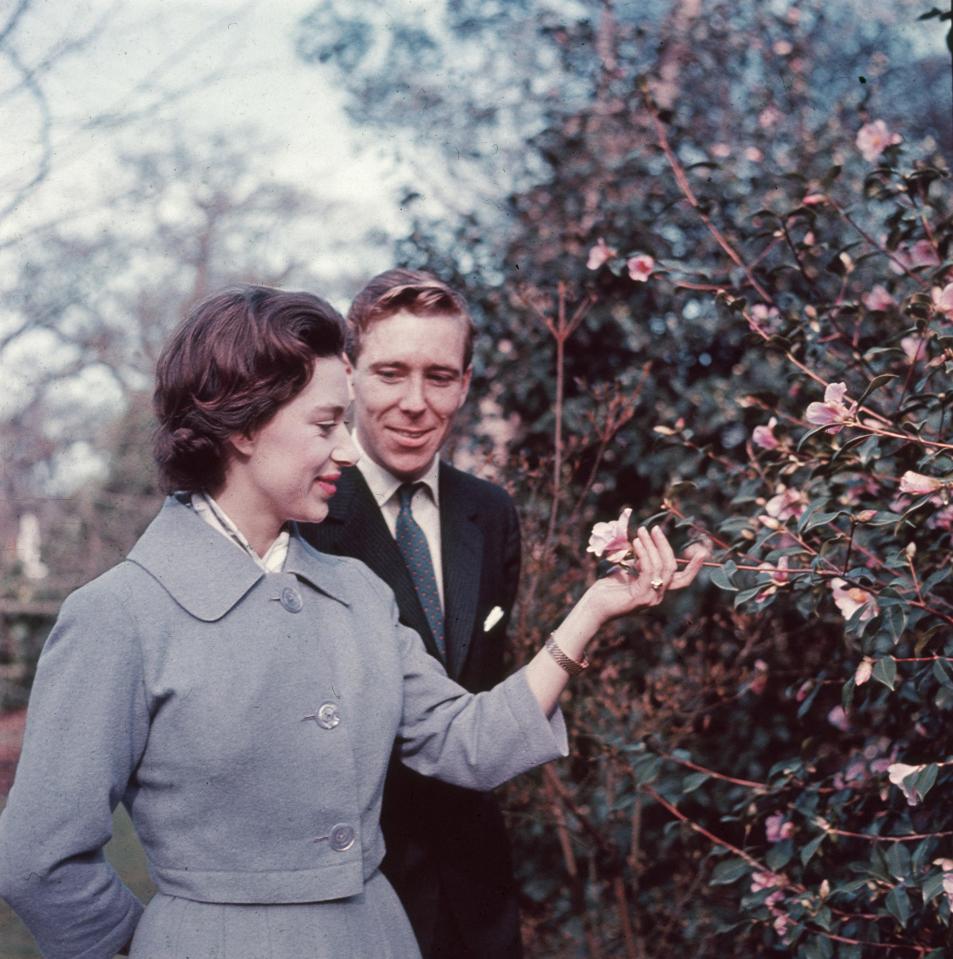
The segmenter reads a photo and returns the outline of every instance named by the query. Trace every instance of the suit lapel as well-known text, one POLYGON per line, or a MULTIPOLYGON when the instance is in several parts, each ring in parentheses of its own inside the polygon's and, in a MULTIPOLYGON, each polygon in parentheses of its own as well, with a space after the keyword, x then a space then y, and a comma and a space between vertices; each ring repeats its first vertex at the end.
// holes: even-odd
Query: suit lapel
POLYGON ((461 674, 470 646, 478 603, 483 553, 483 533, 476 521, 475 506, 468 502, 464 492, 458 489, 453 472, 441 463, 439 476, 440 488, 441 544, 444 585, 445 633, 448 656, 447 671, 452 678, 461 674))
POLYGON ((393 589, 402 621, 420 634, 427 648, 433 655, 437 654, 436 646, 414 585, 395 541, 360 471, 354 467, 342 472, 337 492, 330 502, 328 518, 316 528, 314 542, 336 553, 351 556, 361 560, 393 589))

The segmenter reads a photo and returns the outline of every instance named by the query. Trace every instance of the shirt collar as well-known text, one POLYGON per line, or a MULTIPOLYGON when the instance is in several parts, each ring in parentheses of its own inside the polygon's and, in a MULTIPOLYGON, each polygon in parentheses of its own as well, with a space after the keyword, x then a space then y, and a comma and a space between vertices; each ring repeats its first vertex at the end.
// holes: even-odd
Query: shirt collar
POLYGON ((191 493, 190 502, 191 508, 210 525, 233 542, 250 556, 265 572, 281 572, 287 555, 289 542, 289 532, 284 528, 263 556, 259 557, 242 532, 211 495, 206 492, 191 493))
MULTIPOLYGON (((360 455, 357 465, 378 505, 382 507, 386 503, 394 496, 397 490, 405 481, 397 477, 371 459, 361 445, 355 430, 352 440, 360 455)), ((415 481, 425 486, 429 491, 434 504, 439 507, 439 457, 435 456, 427 471, 415 481)))

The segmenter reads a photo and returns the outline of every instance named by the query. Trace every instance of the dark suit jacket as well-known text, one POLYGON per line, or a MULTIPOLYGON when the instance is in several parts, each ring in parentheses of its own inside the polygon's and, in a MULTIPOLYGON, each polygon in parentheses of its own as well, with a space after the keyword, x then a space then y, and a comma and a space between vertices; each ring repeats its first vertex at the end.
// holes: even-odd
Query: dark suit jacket
MULTIPOLYGON (((393 762, 384 795, 382 822, 387 849, 383 869, 397 891, 411 919, 425 959, 430 952, 441 910, 449 910, 462 940, 479 959, 512 959, 521 955, 516 894, 508 841, 500 812, 492 795, 453 787, 419 775, 393 762)), ((518 584, 520 561, 519 523, 512 500, 500 487, 440 463, 439 492, 448 674, 473 693, 489 689, 501 679, 506 629, 518 584), (505 614, 489 631, 484 631, 485 617, 498 605, 505 614)), ((344 471, 323 524, 301 526, 302 532, 320 551, 359 558, 394 589, 402 622, 419 632, 432 656, 438 653, 411 579, 395 541, 360 472, 353 468, 344 471)))

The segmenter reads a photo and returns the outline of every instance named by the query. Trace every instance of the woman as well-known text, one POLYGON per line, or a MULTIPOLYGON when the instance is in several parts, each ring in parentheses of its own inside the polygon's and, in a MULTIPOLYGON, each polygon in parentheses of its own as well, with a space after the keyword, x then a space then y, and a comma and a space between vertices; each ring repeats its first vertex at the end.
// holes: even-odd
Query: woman
POLYGON ((326 302, 308 294, 250 287, 211 296, 172 337, 158 363, 156 458, 165 483, 174 493, 124 561, 68 598, 41 656, 34 685, 22 758, 0 827, 0 892, 23 917, 47 958, 104 959, 127 947, 136 959, 417 957, 416 943, 396 897, 377 869, 384 852, 378 822, 384 775, 395 740, 411 768, 469 788, 486 789, 568 751, 557 700, 570 675, 583 667, 586 643, 603 623, 691 582, 704 558, 699 548, 681 573, 662 533, 640 530, 634 544, 641 575, 603 579, 592 586, 531 663, 489 692, 473 697, 449 680, 413 632, 399 625, 389 589, 358 561, 317 554, 296 534, 293 521, 321 522, 341 468, 356 460, 344 419, 349 400, 341 318, 326 302), (103 858, 114 807, 124 802, 145 848, 158 892, 145 910, 103 858))

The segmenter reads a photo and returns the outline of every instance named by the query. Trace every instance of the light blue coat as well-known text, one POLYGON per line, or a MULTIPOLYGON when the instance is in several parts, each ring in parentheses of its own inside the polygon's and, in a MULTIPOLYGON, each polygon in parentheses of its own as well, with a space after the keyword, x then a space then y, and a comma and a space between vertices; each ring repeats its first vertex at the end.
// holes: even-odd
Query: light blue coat
POLYGON ((412 631, 400 625, 391 591, 359 561, 320 554, 294 534, 283 573, 266 573, 184 504, 171 497, 125 561, 69 597, 41 655, 31 699, 23 753, 6 810, 0 818, 0 893, 24 919, 48 959, 107 959, 131 937, 143 908, 102 856, 110 835, 112 810, 121 801, 127 806, 147 854, 154 882, 167 894, 210 903, 285 903, 322 901, 357 895, 385 852, 378 823, 385 768, 396 738, 408 766, 467 788, 487 789, 567 751, 562 715, 545 718, 520 671, 489 692, 472 696, 449 679, 412 631))

